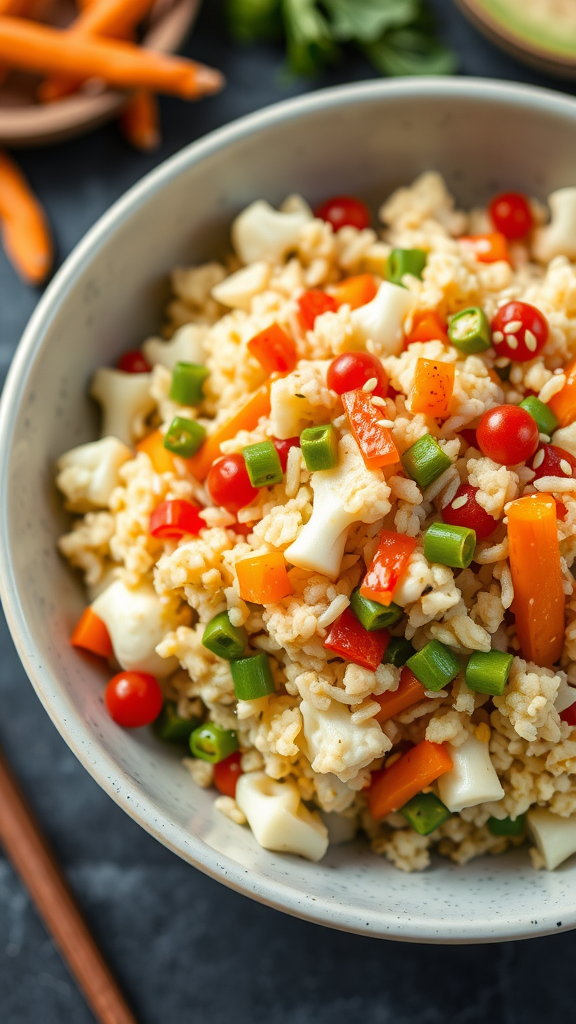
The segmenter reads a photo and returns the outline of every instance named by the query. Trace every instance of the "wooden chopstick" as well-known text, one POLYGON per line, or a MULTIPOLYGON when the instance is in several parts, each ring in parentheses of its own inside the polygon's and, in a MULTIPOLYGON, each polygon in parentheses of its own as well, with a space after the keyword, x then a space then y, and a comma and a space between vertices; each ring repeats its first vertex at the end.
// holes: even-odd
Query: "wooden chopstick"
POLYGON ((0 751, 0 840, 8 857, 28 890, 38 910, 100 1024, 137 1024, 132 1014, 93 939, 45 838, 0 751))

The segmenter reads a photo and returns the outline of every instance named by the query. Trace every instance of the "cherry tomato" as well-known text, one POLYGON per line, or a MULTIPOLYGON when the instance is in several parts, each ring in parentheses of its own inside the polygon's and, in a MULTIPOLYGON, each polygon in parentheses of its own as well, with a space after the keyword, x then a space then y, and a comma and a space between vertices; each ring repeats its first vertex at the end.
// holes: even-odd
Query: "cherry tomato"
POLYGON ((492 321, 492 342, 499 356, 507 356, 515 362, 524 362, 535 358, 545 346, 548 336, 548 324, 542 313, 533 306, 524 302, 514 301, 506 304, 499 309, 492 321))
POLYGON ((239 751, 235 751, 228 757, 214 765, 214 783, 217 789, 224 795, 234 798, 236 793, 236 787, 239 776, 243 774, 240 764, 241 755, 239 751))
POLYGON ((272 438, 273 443, 278 453, 283 473, 286 473, 288 455, 291 448, 296 447, 300 447, 300 437, 296 436, 288 439, 283 440, 275 438, 272 438))
POLYGON ((146 373, 151 371, 152 367, 139 350, 132 350, 125 353, 119 360, 117 364, 117 368, 122 371, 128 373, 146 373))
POLYGON ((478 448, 478 444, 476 434, 476 430, 471 428, 464 428, 459 431, 459 433, 466 442, 468 446, 473 446, 474 448, 478 448))
POLYGON ((566 520, 568 510, 567 509, 563 502, 556 499, 556 509, 557 519, 563 522, 566 520))
POLYGON ((476 432, 478 446, 484 455, 503 465, 515 465, 528 459, 535 453, 539 443, 539 434, 536 422, 525 410, 513 405, 501 405, 485 412, 482 416, 476 432))
POLYGON ((386 397, 388 386, 388 376, 380 360, 372 354, 367 352, 348 352, 340 355, 331 362, 327 372, 327 381, 328 387, 340 395, 348 391, 360 389, 369 379, 376 378, 378 383, 372 393, 382 398, 386 397))
POLYGON ((330 199, 315 209, 315 216, 331 224, 335 231, 345 226, 351 226, 361 230, 369 227, 371 222, 370 212, 363 202, 351 196, 338 196, 330 199))
POLYGON ((560 719, 565 722, 571 726, 576 726, 576 702, 569 707, 564 710, 565 711, 560 712, 560 719))
POLYGON ((317 316, 329 311, 336 312, 337 308, 337 304, 334 298, 323 291, 314 289, 303 293, 297 300, 300 314, 301 321, 305 329, 312 330, 317 316))
POLYGON ((528 233, 533 224, 533 217, 526 197, 519 193, 510 192, 498 195, 493 198, 489 206, 489 213, 495 228, 509 240, 514 240, 522 238, 528 233))
POLYGON ((468 484, 462 484, 449 504, 442 509, 442 518, 445 523, 455 526, 470 528, 475 531, 477 540, 483 540, 490 536, 498 526, 498 522, 480 505, 476 498, 478 488, 468 484))
POLYGON ((252 486, 242 454, 238 453, 225 456, 214 463, 209 472, 207 479, 208 490, 215 503, 232 513, 236 513, 240 509, 250 504, 259 491, 252 486))
POLYGON ((572 478, 576 469, 576 459, 567 451, 557 446, 549 444, 544 444, 538 450, 529 464, 536 474, 534 479, 539 479, 547 476, 572 478))
POLYGON ((158 716, 162 709, 163 701, 161 689, 155 677, 147 673, 135 671, 123 671, 112 678, 107 685, 105 693, 105 701, 107 709, 112 719, 119 725, 129 728, 138 728, 152 723, 158 716))
POLYGON ((199 509, 190 502, 182 499, 163 501, 151 512, 149 531, 151 535, 158 539, 173 538, 180 538, 186 534, 198 535, 199 531, 206 527, 206 522, 198 515, 199 509))

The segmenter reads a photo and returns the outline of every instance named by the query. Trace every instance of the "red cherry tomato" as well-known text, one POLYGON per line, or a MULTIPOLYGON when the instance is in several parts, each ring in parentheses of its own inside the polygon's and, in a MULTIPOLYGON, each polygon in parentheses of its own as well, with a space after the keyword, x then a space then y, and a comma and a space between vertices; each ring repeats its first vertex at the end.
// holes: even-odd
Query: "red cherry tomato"
POLYGON ((273 443, 278 453, 281 465, 282 471, 286 473, 288 455, 291 448, 296 447, 300 447, 300 437, 298 436, 283 440, 275 438, 272 438, 273 443))
POLYGON ((548 476, 572 478, 576 469, 576 459, 568 452, 557 446, 549 444, 544 444, 538 450, 529 464, 536 474, 534 479, 538 479, 548 476))
POLYGON ((155 677, 147 673, 135 671, 123 671, 112 678, 107 685, 105 693, 105 701, 107 709, 112 719, 119 725, 129 728, 138 728, 152 723, 158 716, 162 708, 163 700, 161 689, 155 677))
POLYGON ((238 453, 225 456, 212 465, 207 478, 207 485, 209 493, 216 504, 233 513, 250 504, 259 491, 252 486, 242 454, 238 453))
POLYGON ((351 196, 336 196, 327 201, 315 209, 315 216, 330 223, 335 231, 345 226, 351 226, 361 230, 369 227, 371 222, 370 212, 363 202, 351 196))
POLYGON ((532 305, 517 300, 506 304, 499 309, 492 321, 492 342, 499 356, 507 356, 515 362, 524 362, 535 358, 545 346, 548 336, 548 324, 542 313, 532 305))
POLYGON ((476 430, 471 428, 464 428, 459 431, 460 434, 469 446, 474 446, 472 447, 478 448, 478 444, 476 436, 476 430))
POLYGON ((503 465, 515 465, 528 459, 535 453, 539 443, 539 434, 536 422, 525 410, 513 405, 502 405, 484 412, 476 431, 478 446, 484 455, 503 465))
POLYGON ((526 197, 519 193, 510 192, 498 195, 493 198, 489 206, 489 211, 494 227, 509 240, 514 240, 522 238, 528 233, 533 224, 533 217, 526 197))
POLYGON ((490 536, 498 526, 498 522, 478 503, 476 496, 478 489, 468 484, 462 484, 449 504, 441 510, 444 523, 455 526, 470 528, 475 531, 477 540, 483 540, 490 536))
POLYGON ((224 795, 234 798, 236 793, 236 787, 239 776, 243 774, 240 764, 241 755, 239 751, 236 751, 228 757, 214 765, 214 783, 217 789, 224 795))
POLYGON ((151 371, 152 367, 139 350, 132 350, 125 353, 119 360, 116 367, 123 372, 132 373, 146 373, 151 371))
POLYGON ((570 706, 560 713, 560 719, 565 722, 571 726, 576 726, 576 702, 570 706))
POLYGON ((314 289, 303 293, 297 300, 300 314, 301 321, 305 329, 312 330, 317 316, 327 312, 336 312, 338 307, 334 298, 323 291, 314 289))
POLYGON ((369 380, 373 378, 377 379, 377 385, 372 393, 382 398, 386 397, 388 386, 388 376, 380 360, 369 352, 346 352, 335 358, 328 367, 327 376, 328 387, 340 395, 346 392, 359 389, 369 380))
POLYGON ((149 531, 151 535, 158 539, 173 538, 180 538, 186 534, 198 535, 200 530, 206 527, 206 523, 198 514, 199 510, 194 504, 182 499, 163 501, 151 514, 149 531))

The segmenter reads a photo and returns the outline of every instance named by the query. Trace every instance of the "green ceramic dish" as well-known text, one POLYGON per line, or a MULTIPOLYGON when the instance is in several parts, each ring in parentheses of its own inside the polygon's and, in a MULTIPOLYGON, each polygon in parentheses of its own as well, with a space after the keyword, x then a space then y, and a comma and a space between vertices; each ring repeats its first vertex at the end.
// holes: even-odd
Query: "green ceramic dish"
POLYGON ((519 59, 549 73, 563 77, 576 78, 576 5, 573 0, 456 0, 457 4, 477 27, 494 42, 519 59))

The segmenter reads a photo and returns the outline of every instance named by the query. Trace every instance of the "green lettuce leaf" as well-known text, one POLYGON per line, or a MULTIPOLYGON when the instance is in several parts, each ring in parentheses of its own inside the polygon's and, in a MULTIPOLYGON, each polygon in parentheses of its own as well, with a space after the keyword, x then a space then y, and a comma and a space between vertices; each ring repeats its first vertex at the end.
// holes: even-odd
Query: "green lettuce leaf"
POLYGON ((426 32, 410 28, 387 33, 380 41, 365 46, 364 51, 373 65, 381 74, 392 76, 415 75, 437 75, 454 73, 457 65, 455 55, 437 39, 426 32))
POLYGON ((287 51, 289 67, 295 74, 307 76, 315 74, 324 63, 335 58, 337 51, 329 25, 314 0, 281 0, 287 44, 287 51))
POLYGON ((329 15, 331 26, 335 39, 342 41, 354 40, 360 43, 372 43, 378 41, 385 31, 409 26, 418 16, 420 7, 419 0, 321 0, 329 15))
POLYGON ((251 42, 263 37, 268 37, 282 34, 281 0, 227 0, 226 9, 229 28, 233 35, 242 42, 251 42))

